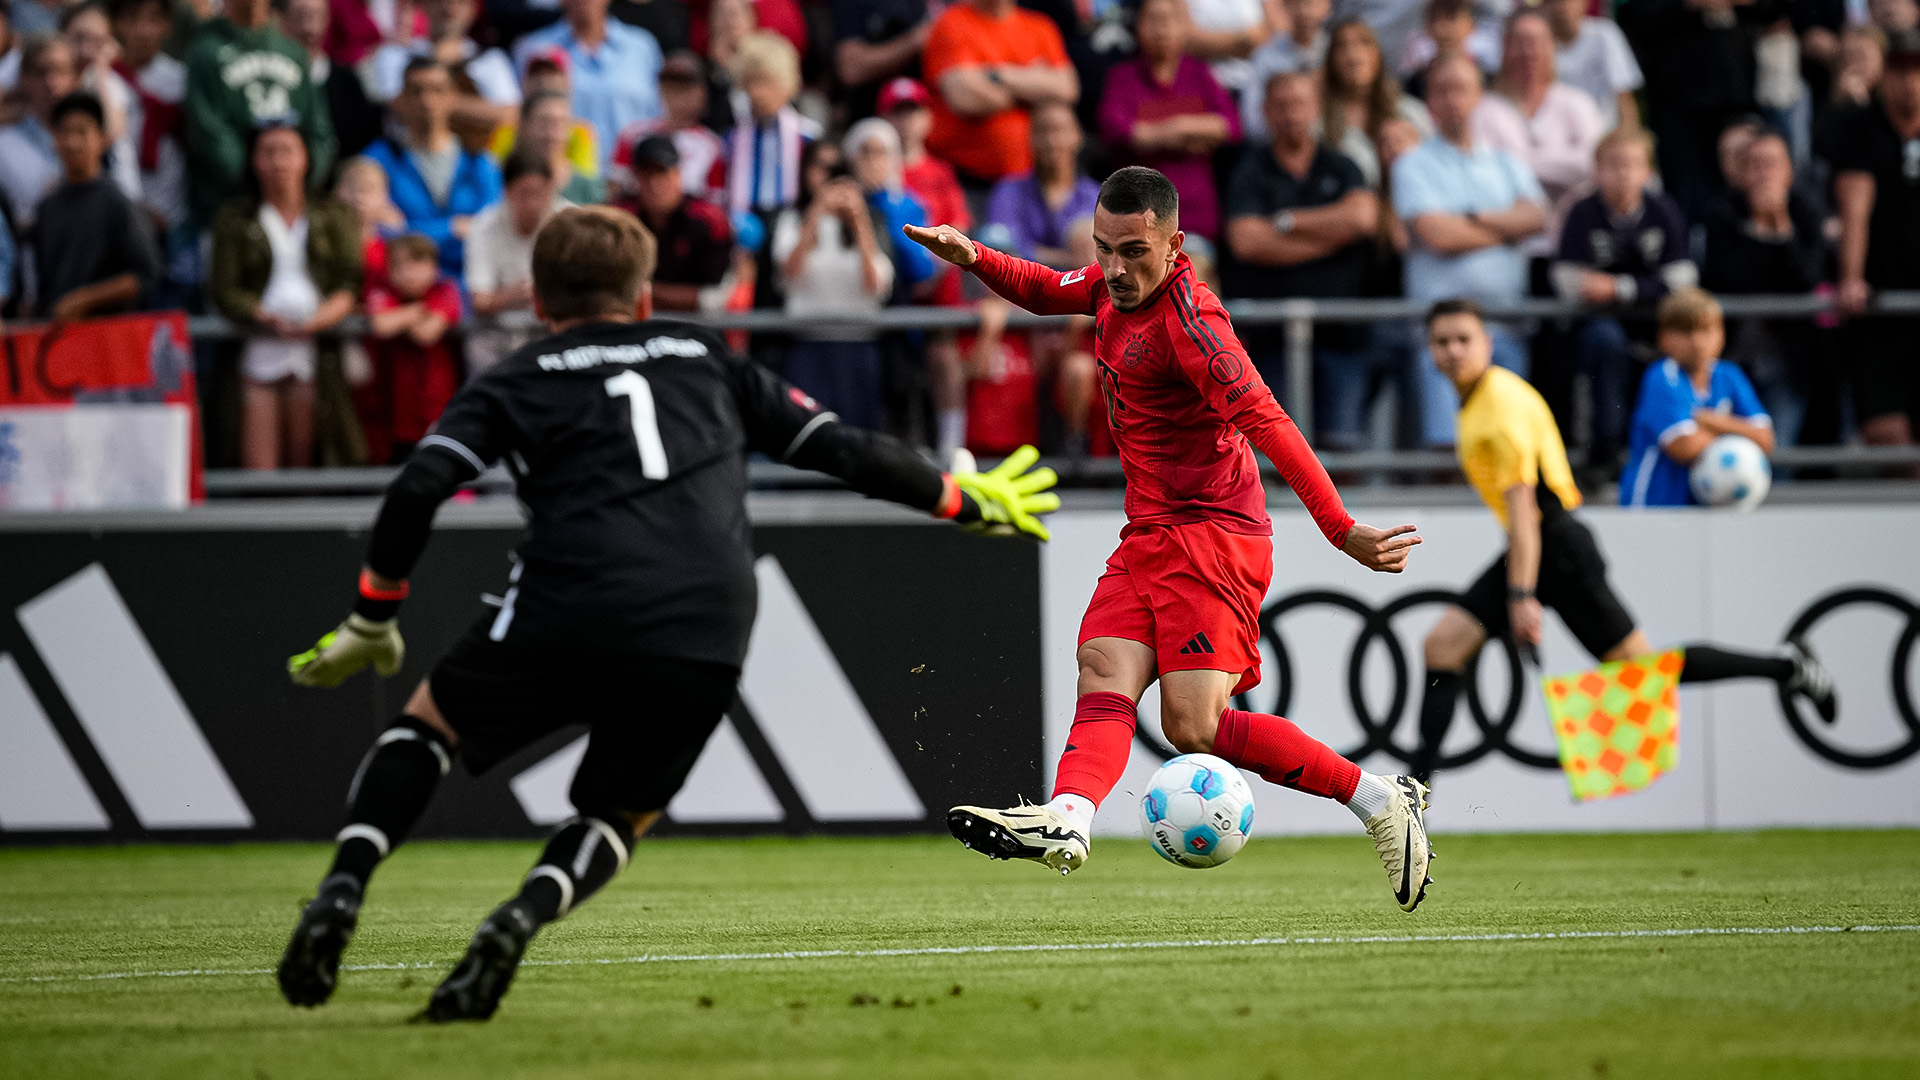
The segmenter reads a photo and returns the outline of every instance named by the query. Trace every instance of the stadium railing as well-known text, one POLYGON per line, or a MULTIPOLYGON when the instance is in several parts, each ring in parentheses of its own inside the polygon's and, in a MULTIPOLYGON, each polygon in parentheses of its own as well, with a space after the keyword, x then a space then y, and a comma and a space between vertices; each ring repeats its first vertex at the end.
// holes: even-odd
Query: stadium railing
MULTIPOLYGON (((1420 320, 1427 304, 1403 299, 1237 299, 1224 302, 1236 325, 1284 326, 1286 381, 1283 403, 1309 440, 1313 435, 1313 346, 1316 325, 1420 320)), ((795 317, 773 310, 675 315, 717 329, 779 334, 819 325, 893 331, 976 328, 980 321, 973 307, 894 307, 866 316, 795 317)), ((252 473, 239 470, 210 470, 207 476, 207 493, 213 498, 276 496, 372 494, 382 490, 395 470, 375 467, 358 469, 315 469, 252 473)), ((1869 470, 1920 466, 1920 446, 1890 447, 1845 445, 1781 447, 1771 458, 1777 467, 1869 470)), ((1382 476, 1451 473, 1456 466, 1452 454, 1442 451, 1406 450, 1402 451, 1327 451, 1320 453, 1329 470, 1382 476)), ((1728 317, 1812 318, 1835 311, 1831 297, 1820 294, 1719 296, 1728 317)), ((1489 317, 1504 320, 1547 320, 1611 314, 1648 315, 1645 310, 1609 309, 1553 299, 1533 299, 1485 307, 1489 317)), ((1065 483, 1109 487, 1120 480, 1117 460, 1092 458, 1062 469, 1065 483)), ((756 463, 752 475, 755 488, 770 489, 821 486, 830 482, 770 463, 756 463)), ((1877 293, 1864 317, 1920 317, 1920 291, 1877 293)), ((248 337, 246 330, 218 316, 198 316, 189 321, 196 341, 248 337)), ((517 313, 508 316, 471 319, 462 329, 489 327, 520 329, 534 325, 529 315, 517 313)), ((1008 321, 1012 328, 1065 325, 1070 317, 1043 317, 1016 310, 1008 321)), ((509 486, 503 473, 476 483, 483 490, 509 486)), ((343 336, 364 333, 365 322, 353 319, 341 326, 343 336)))

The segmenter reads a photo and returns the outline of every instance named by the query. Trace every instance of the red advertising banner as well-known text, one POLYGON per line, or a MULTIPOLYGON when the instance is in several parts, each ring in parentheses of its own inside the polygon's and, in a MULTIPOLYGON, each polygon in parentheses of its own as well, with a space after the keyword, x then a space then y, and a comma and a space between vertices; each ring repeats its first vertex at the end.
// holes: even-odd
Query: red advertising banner
POLYGON ((39 407, 84 409, 95 406, 164 405, 184 407, 188 414, 189 498, 196 503, 204 498, 204 478, 192 349, 186 314, 177 311, 119 316, 60 325, 38 324, 6 329, 0 336, 0 408, 39 407))

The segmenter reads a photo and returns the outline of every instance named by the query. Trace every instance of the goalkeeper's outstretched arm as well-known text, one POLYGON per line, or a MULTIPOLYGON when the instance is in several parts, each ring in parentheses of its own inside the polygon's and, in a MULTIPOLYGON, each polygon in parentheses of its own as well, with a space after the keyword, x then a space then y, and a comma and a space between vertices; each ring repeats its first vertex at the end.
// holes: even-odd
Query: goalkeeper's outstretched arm
POLYGON ((1059 508, 1059 497, 1050 491, 1058 479, 1051 467, 1032 468, 1040 455, 1031 447, 1022 447, 990 472, 944 473, 929 464, 903 442, 886 435, 842 424, 828 414, 820 414, 818 425, 785 456, 789 464, 839 477, 856 491, 916 509, 983 531, 1020 531, 1046 541, 1050 535, 1038 516, 1059 508))

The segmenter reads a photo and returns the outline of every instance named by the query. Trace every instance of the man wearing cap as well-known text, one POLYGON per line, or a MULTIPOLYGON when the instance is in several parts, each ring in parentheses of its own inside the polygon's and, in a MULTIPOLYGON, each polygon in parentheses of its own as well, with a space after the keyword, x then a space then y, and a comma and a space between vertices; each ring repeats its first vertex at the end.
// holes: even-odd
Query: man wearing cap
POLYGON ((714 204, 685 195, 681 173, 682 158, 672 137, 657 133, 643 139, 632 148, 631 165, 635 195, 620 205, 634 213, 655 235, 660 257, 653 281, 653 302, 656 309, 670 311, 698 310, 700 290, 720 283, 728 269, 731 252, 731 231, 724 213, 714 204))
MULTIPOLYGON (((931 127, 930 94, 925 85, 912 78, 900 77, 889 81, 880 91, 877 101, 877 114, 891 122, 901 137, 904 185, 925 207, 928 220, 964 229, 971 227, 971 215, 952 166, 927 152, 926 141, 931 127)), ((947 276, 952 283, 952 299, 934 299, 935 303, 959 303, 958 273, 947 276)))
MULTIPOLYGON (((1873 291, 1920 289, 1920 33, 1909 31, 1894 35, 1887 49, 1884 73, 1875 102, 1837 118, 1832 155, 1835 195, 1841 217, 1838 302, 1849 315, 1864 312, 1873 291)), ((1868 320, 1851 324, 1858 357, 1854 380, 1855 408, 1864 440, 1869 444, 1898 445, 1913 443, 1920 426, 1920 351, 1914 347, 1910 330, 1900 320, 1868 320)))
POLYGON ((618 190, 631 192, 634 183, 631 166, 633 148, 646 137, 658 134, 670 136, 680 156, 679 168, 685 193, 694 198, 718 201, 724 188, 726 142, 704 123, 708 102, 708 83, 704 64, 695 54, 683 51, 667 56, 660 75, 660 91, 664 109, 662 117, 632 123, 620 133, 609 179, 618 190))
POLYGON ((918 76, 921 56, 932 25, 926 0, 833 0, 832 9, 836 42, 834 56, 838 79, 847 92, 851 116, 864 116, 870 112, 886 116, 886 105, 873 105, 876 86, 883 95, 889 79, 918 76))
MULTIPOLYGON (((894 125, 902 140, 903 184, 926 209, 926 220, 965 230, 972 228, 972 214, 951 164, 927 153, 926 142, 931 129, 930 91, 917 79, 901 76, 888 81, 879 92, 876 111, 894 125)), ((926 361, 936 415, 936 448, 942 461, 949 460, 952 451, 963 444, 967 431, 968 376, 954 331, 936 330, 927 332, 926 361)), ((938 276, 925 302, 941 306, 965 306, 960 271, 941 260, 937 264, 938 276)))
POLYGON ((658 86, 663 60, 662 50, 653 35, 646 30, 608 17, 609 0, 561 0, 562 20, 523 36, 515 46, 515 59, 522 67, 532 54, 554 46, 564 51, 569 63, 574 113, 595 128, 603 170, 609 163, 619 132, 634 121, 655 117, 662 111, 658 86))

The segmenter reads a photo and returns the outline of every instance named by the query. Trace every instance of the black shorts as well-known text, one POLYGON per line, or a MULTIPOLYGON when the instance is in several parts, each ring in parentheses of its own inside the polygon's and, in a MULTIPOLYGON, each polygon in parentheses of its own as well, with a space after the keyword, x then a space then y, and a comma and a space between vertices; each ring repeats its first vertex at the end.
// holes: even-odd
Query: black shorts
POLYGON ((679 790, 708 739, 734 698, 740 671, 714 662, 662 657, 535 649, 491 641, 485 631, 491 616, 466 634, 433 668, 428 680, 436 706, 459 737, 458 755, 470 773, 478 775, 545 736, 572 725, 587 725, 591 737, 570 789, 572 802, 583 811, 642 813, 662 809, 679 790))
MULTIPOLYGON (((1535 594, 1543 606, 1553 609, 1590 654, 1599 659, 1635 630, 1635 622, 1611 588, 1606 576, 1607 565, 1593 536, 1585 525, 1568 514, 1542 526, 1540 567, 1535 594)), ((1504 637, 1510 632, 1507 557, 1504 553, 1462 594, 1461 607, 1478 620, 1490 637, 1504 637)))

